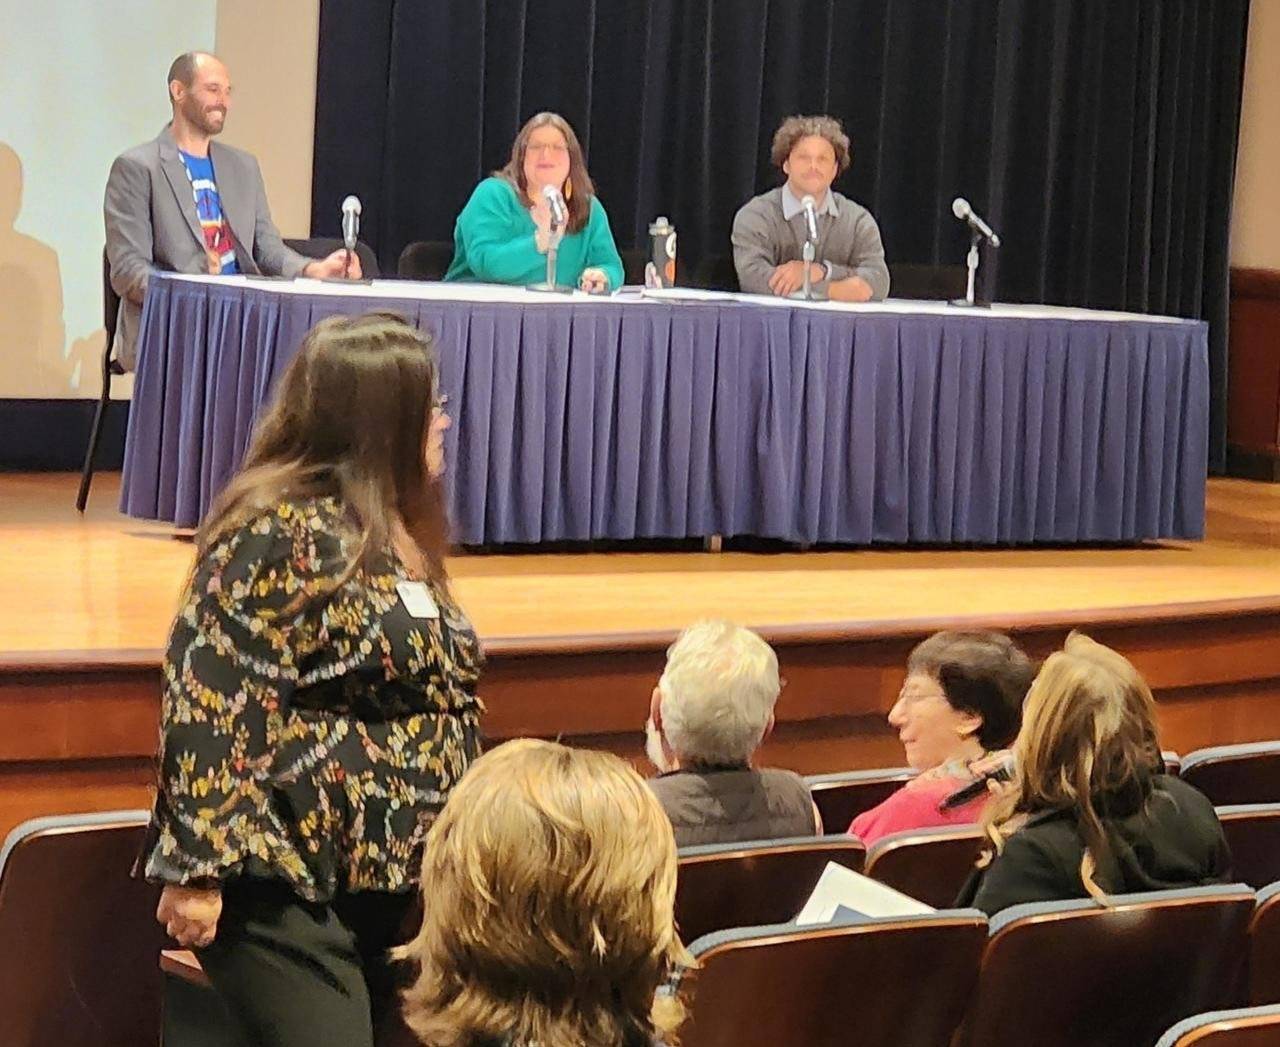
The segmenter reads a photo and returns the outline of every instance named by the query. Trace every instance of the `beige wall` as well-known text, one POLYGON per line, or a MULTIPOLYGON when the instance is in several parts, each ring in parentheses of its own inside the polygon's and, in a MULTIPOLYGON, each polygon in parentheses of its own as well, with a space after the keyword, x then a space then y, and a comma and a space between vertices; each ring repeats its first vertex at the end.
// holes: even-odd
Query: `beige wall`
POLYGON ((1231 265, 1241 267, 1280 269, 1280 0, 1252 0, 1248 39, 1241 129, 1238 155, 1231 246, 1231 265))
POLYGON ((260 162, 274 219, 283 236, 304 237, 310 234, 311 194, 319 14, 319 0, 218 0, 215 48, 232 75, 235 107, 223 136, 225 141, 254 153, 260 162))

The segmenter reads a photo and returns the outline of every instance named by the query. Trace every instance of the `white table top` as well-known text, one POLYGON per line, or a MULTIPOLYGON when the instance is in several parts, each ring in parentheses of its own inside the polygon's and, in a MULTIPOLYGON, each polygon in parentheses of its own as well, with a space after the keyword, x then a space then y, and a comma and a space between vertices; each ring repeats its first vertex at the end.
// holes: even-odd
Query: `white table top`
POLYGON ((244 287, 274 294, 522 304, 526 305, 603 304, 737 302, 774 307, 870 314, 898 314, 1052 320, 1193 324, 1201 321, 1175 317, 1034 304, 994 304, 987 308, 966 308, 939 301, 896 300, 873 303, 810 302, 766 296, 708 291, 680 287, 662 290, 624 288, 613 295, 591 295, 576 290, 571 293, 543 293, 512 286, 476 283, 379 280, 363 283, 302 278, 291 280, 265 279, 241 275, 227 276, 165 274, 166 279, 244 287))

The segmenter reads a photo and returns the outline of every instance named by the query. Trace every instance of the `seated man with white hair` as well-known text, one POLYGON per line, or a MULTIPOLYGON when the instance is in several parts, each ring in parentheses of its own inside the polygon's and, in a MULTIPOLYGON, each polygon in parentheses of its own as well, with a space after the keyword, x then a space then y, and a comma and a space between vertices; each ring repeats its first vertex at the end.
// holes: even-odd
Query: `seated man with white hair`
POLYGON ((668 650, 665 669, 653 693, 646 732, 648 757, 662 774, 649 783, 671 820, 678 847, 821 834, 821 823, 805 781, 790 770, 751 767, 753 756, 774 726, 774 707, 781 689, 776 654, 755 632, 725 621, 702 621, 688 627, 668 650))

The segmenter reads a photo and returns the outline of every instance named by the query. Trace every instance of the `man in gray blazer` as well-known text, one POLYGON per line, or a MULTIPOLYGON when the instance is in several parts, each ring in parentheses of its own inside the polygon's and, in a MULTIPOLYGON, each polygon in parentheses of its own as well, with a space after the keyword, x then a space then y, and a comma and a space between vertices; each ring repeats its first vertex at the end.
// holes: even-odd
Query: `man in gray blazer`
POLYGON ((114 356, 127 371, 135 367, 142 304, 151 272, 159 270, 191 274, 248 274, 293 277, 360 278, 359 258, 339 249, 322 260, 311 261, 285 246, 271 218, 258 161, 247 152, 211 141, 222 130, 232 97, 227 68, 212 54, 191 52, 178 57, 170 67, 168 88, 174 118, 154 140, 126 151, 113 162, 105 191, 104 214, 111 285, 121 297, 114 356))

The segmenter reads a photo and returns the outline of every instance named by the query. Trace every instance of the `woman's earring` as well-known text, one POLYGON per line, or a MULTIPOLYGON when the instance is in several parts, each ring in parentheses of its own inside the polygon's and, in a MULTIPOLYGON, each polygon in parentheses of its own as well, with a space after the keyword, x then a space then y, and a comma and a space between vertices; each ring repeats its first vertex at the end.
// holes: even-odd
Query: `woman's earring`
POLYGON ((570 179, 566 179, 563 188, 562 194, 565 201, 569 201, 572 196, 572 183, 570 179))

